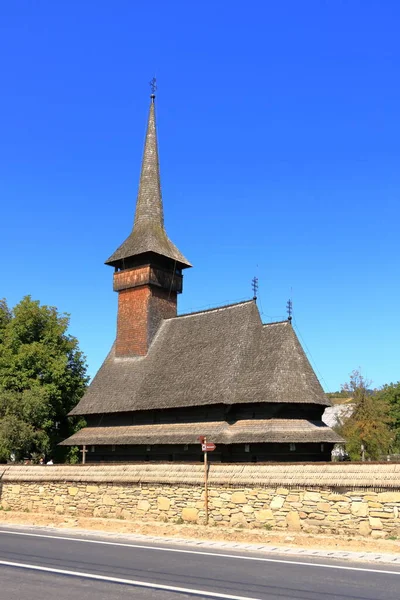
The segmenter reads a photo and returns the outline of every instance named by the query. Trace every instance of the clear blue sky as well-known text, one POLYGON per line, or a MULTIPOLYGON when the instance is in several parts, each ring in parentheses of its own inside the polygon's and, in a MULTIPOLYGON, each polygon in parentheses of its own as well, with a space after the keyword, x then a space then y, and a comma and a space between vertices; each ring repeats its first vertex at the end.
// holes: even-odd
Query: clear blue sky
POLYGON ((195 267, 187 271, 178 309, 182 312, 250 298, 252 276, 260 277, 259 304, 264 321, 284 319, 286 302, 292 290, 295 320, 328 391, 337 389, 359 365, 375 386, 400 379, 399 338, 400 54, 399 34, 400 6, 398 0, 210 1, 199 2, 110 0, 2 1, 0 9, 0 183, 1 205, 0 244, 0 293, 14 306, 26 293, 71 314, 71 332, 78 337, 93 376, 111 346, 115 333, 117 296, 112 291, 112 269, 102 264, 131 231, 148 107, 148 82, 155 73, 158 80, 157 112, 163 192, 167 232, 195 267))

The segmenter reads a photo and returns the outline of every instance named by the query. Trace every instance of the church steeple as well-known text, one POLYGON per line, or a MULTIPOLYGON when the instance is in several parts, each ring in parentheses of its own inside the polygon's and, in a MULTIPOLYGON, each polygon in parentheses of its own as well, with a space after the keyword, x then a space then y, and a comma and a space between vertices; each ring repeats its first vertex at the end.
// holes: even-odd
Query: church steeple
POLYGON ((181 269, 192 266, 171 241, 165 232, 159 167, 158 150, 155 115, 155 95, 153 92, 151 99, 139 186, 134 223, 132 231, 128 237, 105 263, 120 268, 124 268, 125 261, 142 254, 151 252, 175 261, 181 269))
POLYGON ((170 318, 177 315, 177 294, 182 293, 182 269, 192 266, 167 236, 164 225, 155 117, 155 96, 153 91, 151 100, 133 229, 128 237, 105 263, 115 267, 113 290, 118 292, 118 305, 117 334, 115 348, 116 356, 143 356, 147 354, 149 346, 163 319, 170 318))

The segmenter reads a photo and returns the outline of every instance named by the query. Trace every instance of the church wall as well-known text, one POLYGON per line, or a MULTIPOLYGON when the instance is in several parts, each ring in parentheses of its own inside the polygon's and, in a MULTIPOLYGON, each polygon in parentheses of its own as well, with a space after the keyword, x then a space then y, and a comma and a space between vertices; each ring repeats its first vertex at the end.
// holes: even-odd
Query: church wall
POLYGON ((118 312, 117 325, 116 356, 142 356, 146 355, 148 347, 148 336, 147 319, 149 297, 151 293, 149 286, 142 286, 144 287, 121 290, 118 294, 118 312))
MULTIPOLYGON (((145 285, 121 290, 118 293, 118 306, 116 352, 116 356, 146 356, 149 346, 162 320, 176 316, 177 304, 177 292, 166 290, 154 286, 145 285)), ((114 277, 137 272, 133 271, 123 271, 115 273, 114 277)), ((129 284, 122 279, 121 286, 129 284)))
POLYGON ((242 419, 285 418, 306 419, 314 421, 320 420, 326 407, 313 404, 277 403, 241 403, 243 404, 228 405, 220 404, 200 406, 191 406, 154 410, 146 410, 127 412, 86 415, 86 420, 89 427, 140 424, 169 423, 182 423, 226 420, 232 422, 242 419))
MULTIPOLYGON (((214 526, 231 526, 244 528, 301 531, 308 533, 362 535, 376 538, 400 535, 400 476, 395 465, 385 464, 381 465, 331 464, 327 465, 288 465, 284 471, 278 466, 258 466, 256 478, 251 466, 220 465, 210 467, 209 504, 209 525, 214 526)), ((203 470, 201 466, 185 465, 114 466, 112 475, 109 468, 102 466, 2 467, 0 506, 6 510, 77 516, 117 518, 125 520, 204 523, 204 512, 203 470)))
POLYGON ((177 311, 177 294, 171 289, 164 289, 156 287, 152 287, 149 302, 148 327, 148 344, 150 345, 153 338, 157 332, 162 320, 176 317, 177 311))
MULTIPOLYGON (((317 462, 326 462, 331 460, 331 453, 334 445, 330 443, 300 443, 292 444, 283 442, 281 443, 270 443, 232 444, 228 445, 218 444, 216 450, 209 454, 209 462, 231 463, 290 462, 304 461, 317 462)), ((87 447, 86 463, 162 461, 203 462, 203 455, 200 444, 185 444, 122 445, 95 445, 87 447)))

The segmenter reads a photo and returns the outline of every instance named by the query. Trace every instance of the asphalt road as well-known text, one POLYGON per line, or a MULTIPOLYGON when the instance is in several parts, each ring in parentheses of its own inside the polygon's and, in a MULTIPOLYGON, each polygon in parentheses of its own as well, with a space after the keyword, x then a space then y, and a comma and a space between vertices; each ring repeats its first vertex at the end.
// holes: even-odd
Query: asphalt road
POLYGON ((119 538, 116 542, 88 537, 64 538, 56 533, 0 529, 0 600, 65 600, 77 597, 81 600, 120 600, 130 598, 137 600, 181 600, 187 598, 233 598, 273 600, 400 600, 400 570, 391 566, 321 560, 317 561, 290 559, 276 555, 238 554, 200 550, 195 548, 126 543, 119 538))

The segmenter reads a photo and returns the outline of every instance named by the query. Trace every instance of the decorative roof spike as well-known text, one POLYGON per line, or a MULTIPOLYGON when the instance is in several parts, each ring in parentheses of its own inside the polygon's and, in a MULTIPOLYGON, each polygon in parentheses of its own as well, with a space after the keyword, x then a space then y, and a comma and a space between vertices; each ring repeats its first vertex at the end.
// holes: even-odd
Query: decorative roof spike
POLYGON ((151 95, 150 97, 154 103, 155 96, 155 93, 157 89, 157 86, 156 79, 154 76, 151 81, 149 83, 151 91, 151 95))
POLYGON ((253 299, 255 302, 257 299, 257 294, 259 285, 258 283, 258 279, 257 277, 253 277, 252 281, 253 299))
POLYGON ((161 190, 155 114, 155 94, 156 86, 155 77, 150 83, 152 93, 145 142, 135 216, 132 232, 122 245, 118 248, 105 263, 110 265, 118 266, 126 259, 137 255, 151 252, 174 260, 180 268, 190 267, 191 265, 167 236, 164 226, 163 204, 161 190))
POLYGON ((292 301, 290 298, 287 302, 286 309, 287 309, 288 317, 288 321, 290 322, 292 321, 292 317, 293 307, 292 301))

